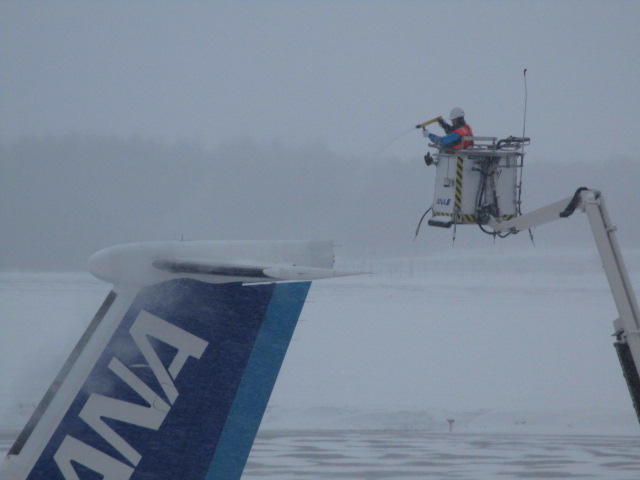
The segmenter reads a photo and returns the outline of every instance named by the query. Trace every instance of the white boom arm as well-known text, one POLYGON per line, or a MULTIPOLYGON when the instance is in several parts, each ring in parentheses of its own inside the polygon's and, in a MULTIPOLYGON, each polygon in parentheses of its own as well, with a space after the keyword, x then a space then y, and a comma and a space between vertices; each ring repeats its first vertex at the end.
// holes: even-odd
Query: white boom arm
POLYGON ((640 421, 640 378, 638 374, 640 367, 640 310, 620 250, 615 234, 616 227, 612 225, 603 197, 599 191, 582 188, 577 190, 574 197, 563 200, 507 221, 500 222, 494 221, 488 223, 497 233, 521 231, 571 215, 577 207, 587 214, 592 231, 618 312, 619 318, 614 321, 615 332, 618 339, 616 346, 638 418, 640 421))

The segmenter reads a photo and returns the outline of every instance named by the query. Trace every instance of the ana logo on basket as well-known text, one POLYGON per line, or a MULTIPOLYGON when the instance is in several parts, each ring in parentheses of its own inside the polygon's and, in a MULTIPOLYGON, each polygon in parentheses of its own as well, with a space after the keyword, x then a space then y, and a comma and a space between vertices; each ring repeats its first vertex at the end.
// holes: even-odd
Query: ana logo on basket
POLYGON ((451 199, 438 198, 435 203, 436 205, 440 205, 445 206, 449 205, 451 201, 451 199))

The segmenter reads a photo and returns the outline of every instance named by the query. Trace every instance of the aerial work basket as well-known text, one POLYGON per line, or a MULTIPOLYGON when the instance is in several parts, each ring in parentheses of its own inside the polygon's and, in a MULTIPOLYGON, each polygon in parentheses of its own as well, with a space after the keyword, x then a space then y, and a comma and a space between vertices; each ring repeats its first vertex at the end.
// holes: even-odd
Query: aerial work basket
POLYGON ((512 137, 498 141, 496 137, 464 137, 465 140, 473 140, 474 145, 464 150, 441 149, 431 157, 430 153, 424 158, 428 165, 432 164, 436 165, 436 177, 432 210, 432 217, 427 224, 447 228, 453 225, 466 224, 486 225, 492 218, 499 221, 507 220, 519 214, 520 185, 518 180, 523 158, 522 147, 530 142, 528 138, 512 137))

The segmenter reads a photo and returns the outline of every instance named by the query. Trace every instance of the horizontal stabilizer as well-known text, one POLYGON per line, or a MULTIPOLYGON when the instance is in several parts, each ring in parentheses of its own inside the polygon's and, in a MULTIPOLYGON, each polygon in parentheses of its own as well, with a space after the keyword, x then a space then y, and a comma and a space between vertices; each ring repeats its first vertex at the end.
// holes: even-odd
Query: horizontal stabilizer
POLYGON ((350 274, 333 270, 333 243, 328 241, 296 242, 260 242, 256 241, 230 242, 196 242, 178 241, 174 242, 156 242, 125 244, 105 249, 93 255, 89 262, 90 271, 96 277, 115 284, 142 286, 150 285, 177 276, 188 276, 211 283, 243 282, 247 283, 271 281, 312 280, 350 274))
POLYGON ((204 260, 182 260, 158 259, 153 262, 153 266, 157 269, 177 274, 198 275, 207 275, 215 277, 229 278, 246 283, 262 282, 269 281, 314 280, 349 275, 353 273, 345 273, 326 268, 291 265, 278 265, 269 267, 235 264, 210 263, 204 260))

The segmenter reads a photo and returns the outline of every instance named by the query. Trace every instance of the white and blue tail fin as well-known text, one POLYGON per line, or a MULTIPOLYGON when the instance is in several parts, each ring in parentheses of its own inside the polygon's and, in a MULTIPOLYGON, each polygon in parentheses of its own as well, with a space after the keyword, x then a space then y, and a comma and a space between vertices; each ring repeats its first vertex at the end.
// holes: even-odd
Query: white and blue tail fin
POLYGON ((312 279, 334 276, 329 242, 244 244, 245 252, 237 244, 185 243, 173 244, 140 244, 101 251, 92 261, 93 273, 114 283, 114 287, 7 456, 0 473, 11 480, 96 479, 119 480, 177 478, 188 480, 239 479, 244 467, 299 316, 312 279), (306 281, 284 282, 290 276, 303 277, 306 281))

